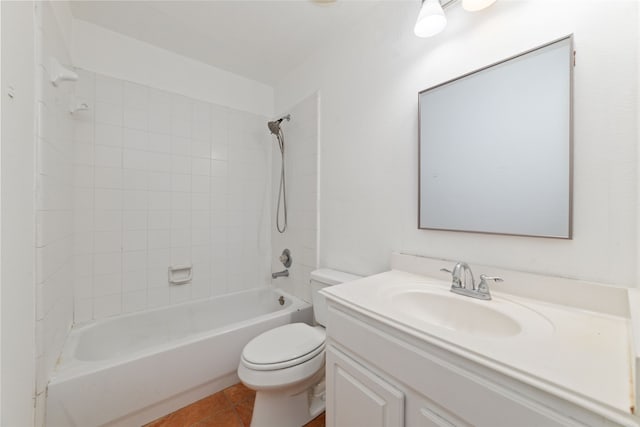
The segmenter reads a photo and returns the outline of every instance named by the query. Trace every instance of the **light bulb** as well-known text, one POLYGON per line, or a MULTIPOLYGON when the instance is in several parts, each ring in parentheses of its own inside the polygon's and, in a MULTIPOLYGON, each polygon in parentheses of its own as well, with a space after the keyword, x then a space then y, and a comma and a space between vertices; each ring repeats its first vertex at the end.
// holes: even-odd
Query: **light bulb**
POLYGON ((446 26, 447 20, 439 0, 424 0, 414 28, 414 32, 416 36, 425 38, 433 36, 441 32, 446 26))
POLYGON ((465 10, 473 12, 474 11, 478 11, 486 8, 492 5, 497 0, 462 0, 462 6, 465 10))

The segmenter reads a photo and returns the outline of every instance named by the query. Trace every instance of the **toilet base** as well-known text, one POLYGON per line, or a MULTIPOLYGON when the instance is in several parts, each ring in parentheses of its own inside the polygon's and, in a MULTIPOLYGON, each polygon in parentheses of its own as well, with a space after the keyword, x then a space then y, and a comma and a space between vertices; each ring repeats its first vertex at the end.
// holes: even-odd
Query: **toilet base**
POLYGON ((307 382, 309 385, 301 389, 300 385, 284 389, 274 390, 257 390, 251 423, 251 427, 301 427, 319 415, 325 410, 324 393, 315 396, 315 387, 323 378, 324 372, 320 372, 307 382))

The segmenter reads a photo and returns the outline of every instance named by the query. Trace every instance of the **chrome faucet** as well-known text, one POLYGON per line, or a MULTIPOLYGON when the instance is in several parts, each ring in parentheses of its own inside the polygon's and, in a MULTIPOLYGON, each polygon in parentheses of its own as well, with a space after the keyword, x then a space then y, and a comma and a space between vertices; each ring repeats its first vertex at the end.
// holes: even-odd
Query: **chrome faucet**
POLYGON ((483 274, 480 277, 480 282, 476 288, 476 286, 473 274, 468 264, 463 262, 457 262, 452 270, 443 268, 440 270, 452 274, 452 279, 451 292, 462 295, 484 300, 491 300, 491 296, 487 280, 493 280, 497 282, 503 281, 503 279, 499 277, 490 277, 483 274), (470 279, 470 287, 469 284, 469 277, 470 279))
POLYGON ((289 272, 288 269, 285 269, 285 270, 278 272, 273 272, 272 275, 272 279, 275 279, 279 277, 287 277, 289 276, 289 272))

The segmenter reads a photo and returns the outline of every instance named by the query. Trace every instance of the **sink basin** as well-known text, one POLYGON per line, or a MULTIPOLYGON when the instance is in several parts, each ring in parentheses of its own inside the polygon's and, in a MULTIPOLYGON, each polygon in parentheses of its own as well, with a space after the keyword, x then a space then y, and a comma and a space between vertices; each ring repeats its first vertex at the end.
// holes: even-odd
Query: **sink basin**
POLYGON ((452 331, 469 334, 476 336, 501 338, 511 337, 526 333, 550 333, 553 329, 552 324, 542 315, 519 304, 500 298, 495 298, 490 301, 484 301, 451 293, 440 289, 416 289, 418 286, 409 289, 397 290, 388 295, 391 308, 402 316, 452 331))

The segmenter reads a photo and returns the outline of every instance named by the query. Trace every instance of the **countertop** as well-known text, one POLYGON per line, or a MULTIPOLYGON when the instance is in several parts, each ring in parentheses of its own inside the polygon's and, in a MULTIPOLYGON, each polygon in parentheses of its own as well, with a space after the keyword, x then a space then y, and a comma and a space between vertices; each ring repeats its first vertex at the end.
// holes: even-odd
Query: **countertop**
MULTIPOLYGON (((492 301, 474 300, 478 304, 517 304, 535 312, 547 320, 548 324, 544 331, 532 331, 509 337, 482 337, 437 326, 398 311, 389 302, 389 294, 408 285, 418 284, 448 292, 450 281, 397 270, 392 270, 351 282, 326 288, 321 292, 328 298, 365 315, 373 316, 383 322, 493 369, 612 419, 635 412, 635 389, 630 318, 494 291, 492 301)), ((459 298, 471 298, 455 295, 459 298)))

